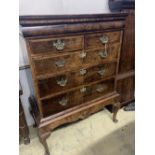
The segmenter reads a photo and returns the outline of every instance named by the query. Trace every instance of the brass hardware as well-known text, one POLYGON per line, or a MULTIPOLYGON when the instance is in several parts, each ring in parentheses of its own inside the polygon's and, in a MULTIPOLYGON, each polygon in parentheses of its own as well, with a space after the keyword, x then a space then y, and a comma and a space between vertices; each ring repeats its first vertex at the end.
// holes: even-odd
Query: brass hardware
POLYGON ((102 58, 106 58, 108 55, 107 51, 101 51, 100 53, 99 51, 99 56, 102 58))
POLYGON ((102 76, 104 75, 105 71, 105 70, 106 69, 102 68, 98 71, 97 72, 98 74, 102 76))
POLYGON ((106 58, 108 56, 107 51, 107 50, 108 36, 104 35, 101 37, 100 36, 100 40, 104 45, 104 51, 99 52, 100 57, 102 58, 106 58))
POLYGON ((65 106, 68 104, 68 99, 63 97, 59 102, 60 105, 65 106))
POLYGON ((102 84, 98 85, 96 91, 100 93, 106 90, 107 88, 107 86, 103 84, 101 85, 102 84))
POLYGON ((65 61, 66 60, 59 60, 55 62, 55 65, 58 67, 64 67, 65 61))
POLYGON ((80 89, 81 94, 82 93, 86 92, 87 88, 86 90, 86 87, 84 87, 80 89))
POLYGON ((65 43, 61 40, 60 39, 56 40, 54 43, 53 41, 53 46, 56 47, 57 50, 63 50, 65 45, 65 43))
POLYGON ((62 87, 66 86, 67 82, 67 79, 65 79, 62 77, 61 76, 60 80, 57 80, 57 84, 61 86, 62 87))
POLYGON ((82 51, 80 54, 80 58, 83 59, 86 57, 87 53, 82 51))
POLYGON ((104 35, 101 37, 100 38, 100 42, 101 40, 102 44, 107 44, 108 42, 108 36, 104 35))
POLYGON ((85 75, 87 71, 85 70, 87 69, 80 69, 80 75, 85 75))

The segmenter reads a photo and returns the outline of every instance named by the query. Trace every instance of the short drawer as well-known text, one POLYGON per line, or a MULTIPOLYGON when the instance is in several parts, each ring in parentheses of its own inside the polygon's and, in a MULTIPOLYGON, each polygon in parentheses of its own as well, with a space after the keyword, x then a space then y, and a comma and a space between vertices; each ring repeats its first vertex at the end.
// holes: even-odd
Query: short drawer
POLYGON ((113 91, 114 91, 114 79, 109 79, 111 80, 107 80, 93 85, 84 87, 83 89, 85 89, 84 93, 83 94, 83 102, 91 101, 92 100, 103 96, 113 91))
POLYGON ((32 53, 30 54, 55 54, 59 53, 63 52, 61 53, 67 52, 74 51, 78 50, 83 49, 84 43, 84 41, 83 36, 70 36, 66 37, 58 37, 54 38, 40 39, 30 40, 29 42, 31 50, 32 53))
POLYGON ((51 116, 49 115, 54 114, 60 112, 64 110, 80 104, 82 104, 82 95, 80 91, 78 90, 71 92, 61 95, 48 99, 42 101, 42 105, 43 115, 44 117, 51 116))
POLYGON ((39 80, 38 84, 40 97, 44 97, 49 95, 61 92, 69 89, 79 85, 82 84, 83 79, 82 75, 81 77, 79 71, 75 72, 68 72, 64 74, 58 75, 47 79, 41 80, 39 80))
POLYGON ((104 64, 101 64, 96 66, 90 67, 86 69, 86 73, 83 77, 83 82, 87 84, 88 83, 92 82, 106 78, 110 76, 114 76, 116 73, 116 63, 108 63, 104 64))
POLYGON ((104 64, 87 68, 82 68, 78 70, 70 72, 66 72, 65 74, 58 75, 47 79, 41 80, 39 80, 39 91, 40 97, 42 97, 63 91, 67 90, 71 88, 76 87, 80 85, 87 84, 95 81, 104 79, 106 77, 115 75, 116 69, 116 63, 107 63, 109 64, 104 64))
POLYGON ((89 34, 85 36, 85 47, 86 49, 101 48, 105 48, 105 44, 109 45, 108 44, 110 43, 119 42, 121 41, 121 31, 118 31, 114 32, 109 32, 101 33, 89 34))
POLYGON ((92 50, 88 50, 86 53, 86 57, 83 61, 83 64, 98 64, 108 60, 113 60, 118 58, 118 55, 120 51, 121 45, 120 43, 112 43, 107 45, 107 50, 105 51, 103 47, 103 49, 101 48, 102 49, 92 50))
POLYGON ((82 59, 80 59, 80 50, 79 52, 71 53, 73 54, 68 54, 64 56, 58 56, 50 58, 34 60, 33 61, 36 73, 36 75, 50 74, 54 73, 55 74, 63 71, 72 70, 77 68, 82 65, 82 59))

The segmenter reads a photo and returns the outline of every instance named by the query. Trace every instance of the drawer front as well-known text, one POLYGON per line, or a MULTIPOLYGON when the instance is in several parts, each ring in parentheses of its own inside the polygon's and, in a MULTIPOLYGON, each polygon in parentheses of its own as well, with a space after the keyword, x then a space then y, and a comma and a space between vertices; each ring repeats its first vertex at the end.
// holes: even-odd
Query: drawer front
POLYGON ((113 43, 116 42, 120 42, 121 38, 121 31, 117 31, 115 32, 107 32, 103 33, 89 34, 85 36, 85 47, 86 49, 101 48, 105 48, 105 44, 113 43))
POLYGON ((86 57, 83 61, 84 64, 98 64, 102 63, 106 60, 110 60, 117 59, 118 57, 118 52, 119 54, 121 44, 119 43, 115 43, 107 45, 107 51, 106 53, 104 49, 95 50, 87 51, 86 53, 86 57))
POLYGON ((40 39, 32 40, 29 41, 32 53, 33 54, 57 54, 62 52, 62 53, 71 51, 75 51, 78 50, 83 49, 84 44, 83 37, 84 36, 71 36, 67 37, 53 38, 44 39, 40 39))
POLYGON ((103 79, 107 77, 115 75, 116 71, 116 63, 108 63, 104 64, 101 64, 97 66, 89 67, 91 68, 86 69, 86 73, 84 77, 83 75, 83 81, 84 83, 88 83, 99 80, 103 79))
POLYGON ((64 110, 80 104, 82 104, 82 95, 80 91, 78 90, 75 91, 61 95, 60 95, 56 97, 45 100, 42 101, 43 116, 46 117, 52 114, 54 114, 60 112, 64 110))
POLYGON ((114 89, 114 79, 110 79, 112 80, 107 80, 103 82, 89 86, 83 87, 85 88, 85 92, 83 94, 83 102, 91 101, 92 100, 103 96, 104 95, 105 95, 113 91, 114 89))
POLYGON ((66 90, 71 88, 76 87, 80 85, 87 84, 94 81, 103 79, 106 77, 114 75, 116 71, 116 64, 114 63, 110 63, 108 64, 104 64, 87 68, 83 68, 73 72, 67 72, 67 73, 52 77, 45 80, 40 80, 39 83, 40 97, 43 97, 48 95, 66 90))
POLYGON ((104 95, 113 91, 114 87, 114 80, 109 80, 96 84, 90 86, 82 87, 74 91, 61 95, 59 95, 55 97, 48 99, 42 101, 43 116, 46 117, 52 114, 55 114, 63 111, 64 110, 68 109, 77 105, 83 104, 88 101, 90 101, 94 99, 96 99, 103 96, 104 95))
POLYGON ((37 75, 50 74, 55 73, 55 74, 65 70, 74 70, 81 67, 81 66, 90 65, 95 64, 93 65, 101 64, 106 60, 112 60, 117 58, 118 57, 118 53, 120 49, 120 43, 112 43, 114 44, 109 44, 107 48, 107 54, 106 56, 102 56, 102 52, 104 55, 104 50, 97 50, 84 52, 80 51, 72 53, 73 54, 68 54, 64 56, 60 56, 38 60, 34 60, 33 63, 34 61, 35 70, 37 75))
POLYGON ((80 51, 78 52, 73 53, 75 54, 64 55, 66 56, 60 56, 52 58, 43 59, 39 60, 34 60, 33 63, 34 61, 35 70, 37 75, 48 74, 55 73, 55 74, 62 71, 67 70, 72 70, 82 65, 82 59, 80 57, 80 51))
POLYGON ((62 91, 66 90, 70 88, 72 88, 79 85, 83 83, 83 77, 78 75, 80 75, 80 73, 78 71, 76 72, 71 72, 57 76, 52 77, 44 80, 39 80, 39 91, 40 97, 42 97, 56 93, 58 93, 62 91))
POLYGON ((110 76, 115 75, 116 71, 116 63, 107 63, 109 64, 104 64, 96 66, 91 67, 87 69, 86 68, 86 73, 84 77, 83 75, 83 82, 86 83, 87 83, 103 79, 106 77, 110 76))

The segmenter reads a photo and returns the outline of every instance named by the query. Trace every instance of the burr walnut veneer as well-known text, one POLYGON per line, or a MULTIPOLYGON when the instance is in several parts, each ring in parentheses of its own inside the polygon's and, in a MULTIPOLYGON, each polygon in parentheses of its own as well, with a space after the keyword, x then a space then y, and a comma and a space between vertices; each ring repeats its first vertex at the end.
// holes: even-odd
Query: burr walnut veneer
POLYGON ((45 149, 45 153, 49 155, 50 153, 45 139, 50 135, 51 130, 65 123, 71 122, 88 117, 90 115, 100 110, 107 105, 113 105, 113 109, 114 113, 113 117, 113 121, 116 122, 116 114, 120 106, 119 99, 119 95, 116 90, 117 84, 117 77, 119 66, 120 55, 122 43, 123 32, 124 30, 126 13, 119 13, 115 14, 107 14, 85 15, 69 15, 47 16, 20 16, 20 24, 26 41, 35 90, 35 95, 39 111, 36 117, 38 124, 40 140, 45 149))

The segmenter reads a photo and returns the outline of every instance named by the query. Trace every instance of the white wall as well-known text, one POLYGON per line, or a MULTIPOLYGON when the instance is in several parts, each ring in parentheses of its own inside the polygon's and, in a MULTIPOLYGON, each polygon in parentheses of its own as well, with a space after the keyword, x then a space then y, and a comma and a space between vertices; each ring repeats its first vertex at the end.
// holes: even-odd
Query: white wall
MULTIPOLYGON (((51 15, 58 14, 86 14, 105 13, 109 13, 108 0, 19 0, 19 15, 34 15, 41 14, 39 15, 47 14, 51 15)), ((27 121, 29 126, 32 125, 33 121, 29 113, 28 106, 29 108, 28 98, 30 94, 30 88, 28 84, 28 80, 31 81, 31 73, 30 69, 20 71, 19 76, 23 90, 24 93, 21 98, 23 105, 27 121)), ((28 65, 29 63, 27 55, 27 52, 24 40, 20 34, 19 37, 19 65, 21 66, 28 65)))
POLYGON ((109 11, 108 4, 108 0, 19 0, 19 6, 20 10, 19 11, 20 15, 37 14, 86 14, 91 13, 89 14, 96 13, 108 13, 109 11))

